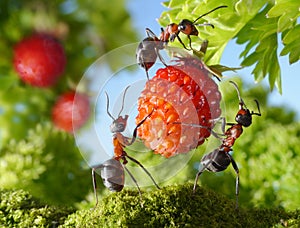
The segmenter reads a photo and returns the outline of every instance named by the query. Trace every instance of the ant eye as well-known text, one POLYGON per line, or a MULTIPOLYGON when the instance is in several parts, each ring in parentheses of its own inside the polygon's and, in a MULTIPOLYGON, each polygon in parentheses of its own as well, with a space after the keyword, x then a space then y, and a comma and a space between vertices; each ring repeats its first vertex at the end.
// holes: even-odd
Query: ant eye
POLYGON ((178 27, 179 32, 180 31, 184 31, 186 28, 187 27, 183 24, 180 24, 178 27))
POLYGON ((110 127, 110 129, 112 133, 121 132, 125 130, 125 125, 122 123, 118 123, 114 122, 110 127))

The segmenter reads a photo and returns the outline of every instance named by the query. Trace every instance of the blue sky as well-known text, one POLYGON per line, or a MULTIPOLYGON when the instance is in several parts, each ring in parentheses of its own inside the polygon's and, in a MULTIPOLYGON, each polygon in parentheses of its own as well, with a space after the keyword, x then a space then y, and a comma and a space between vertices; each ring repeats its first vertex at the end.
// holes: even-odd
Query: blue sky
MULTIPOLYGON (((300 63, 298 62, 292 65, 289 65, 287 56, 279 58, 280 62, 282 78, 282 85, 283 91, 281 96, 276 89, 270 94, 269 101, 271 105, 281 106, 282 105, 296 111, 299 119, 300 119, 300 103, 298 99, 300 98, 300 63)), ((146 36, 145 33, 145 28, 148 27, 150 28, 158 34, 160 30, 160 26, 156 20, 160 15, 160 14, 167 9, 161 5, 161 0, 144 1, 138 0, 128 0, 128 9, 131 14, 134 25, 140 35, 141 39, 146 36)), ((238 57, 244 47, 236 44, 233 40, 226 48, 221 61, 221 65, 236 66, 242 61, 238 57)), ((246 82, 250 83, 254 83, 254 79, 251 74, 252 68, 246 68, 237 72, 246 82)), ((261 83, 268 85, 268 81, 265 80, 261 83)), ((230 76, 230 73, 226 75, 230 76)))

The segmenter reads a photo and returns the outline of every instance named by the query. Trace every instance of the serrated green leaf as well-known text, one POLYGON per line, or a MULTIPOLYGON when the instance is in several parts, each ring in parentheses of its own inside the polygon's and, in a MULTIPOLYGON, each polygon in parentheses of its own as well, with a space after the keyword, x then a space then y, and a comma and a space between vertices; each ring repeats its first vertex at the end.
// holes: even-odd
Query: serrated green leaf
POLYGON ((290 30, 284 35, 282 40, 284 44, 288 44, 296 40, 298 40, 299 42, 300 36, 300 24, 297 25, 293 28, 290 30))
MULTIPOLYGON (((277 52, 273 52, 269 57, 271 62, 272 62, 272 66, 269 67, 269 82, 271 90, 273 89, 275 84, 279 79, 281 76, 280 68, 278 60, 276 53, 277 52)), ((281 92, 281 90, 278 91, 281 92)))
POLYGON ((278 32, 282 32, 292 27, 297 18, 300 14, 299 10, 300 4, 299 0, 288 0, 286 1, 276 1, 274 6, 268 11, 267 15, 270 19, 271 18, 279 17, 278 22, 278 32))
MULTIPOLYGON (((245 49, 240 53, 240 57, 244 58, 241 64, 243 66, 254 66, 253 74, 255 79, 258 81, 268 76, 271 88, 281 85, 280 70, 280 66, 272 68, 274 57, 271 61, 270 56, 277 55, 277 40, 278 32, 285 31, 283 36, 283 42, 292 42, 300 39, 298 29, 294 29, 296 19, 299 15, 299 8, 300 2, 297 0, 290 0, 286 1, 282 0, 270 1, 266 0, 262 1, 236 0, 226 0, 221 3, 217 0, 203 1, 191 0, 181 3, 174 0, 177 6, 169 11, 169 18, 174 19, 176 23, 185 17, 192 20, 220 5, 227 5, 228 7, 217 10, 210 14, 205 16, 199 20, 199 23, 208 22, 215 25, 215 30, 208 27, 197 27, 199 33, 199 37, 192 37, 192 45, 196 50, 200 47, 202 40, 209 40, 209 45, 206 53, 204 57, 204 62, 209 65, 214 65, 219 64, 221 56, 228 42, 235 37, 238 44, 245 44, 245 49), (179 12, 175 13, 174 9, 179 10, 179 12)), ((289 54, 290 61, 294 62, 299 60, 297 46, 284 44, 286 45, 280 54, 289 54), (292 47, 297 49, 292 51, 292 47)), ((179 34, 184 43, 188 42, 184 34, 179 34)), ((281 87, 277 87, 280 92, 281 87)), ((163 21, 164 25, 168 24, 163 21)))
POLYGON ((296 62, 300 59, 300 54, 299 43, 295 41, 296 42, 293 42, 289 44, 284 47, 280 54, 281 56, 289 54, 289 63, 292 64, 296 62))
POLYGON ((246 59, 245 57, 241 64, 243 67, 244 65, 244 67, 253 65, 259 58, 260 56, 260 54, 256 52, 251 53, 248 57, 247 55, 246 59))
POLYGON ((282 16, 283 15, 292 13, 294 11, 299 11, 300 3, 298 0, 281 0, 277 1, 279 0, 275 1, 275 5, 268 11, 267 15, 269 18, 274 17, 282 16))
POLYGON ((174 8, 179 6, 183 3, 182 2, 181 0, 170 0, 168 3, 168 7, 170 8, 174 8))

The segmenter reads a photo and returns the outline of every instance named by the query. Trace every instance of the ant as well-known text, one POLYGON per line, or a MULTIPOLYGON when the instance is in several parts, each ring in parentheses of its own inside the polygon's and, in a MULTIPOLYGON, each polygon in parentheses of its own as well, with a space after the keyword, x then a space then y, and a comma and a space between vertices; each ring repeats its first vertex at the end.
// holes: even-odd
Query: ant
POLYGON ((96 200, 96 207, 98 203, 98 198, 96 190, 97 189, 96 178, 96 171, 99 171, 105 187, 114 192, 118 192, 122 190, 124 186, 125 173, 124 168, 135 184, 139 192, 140 198, 142 199, 141 195, 141 191, 136 180, 131 172, 124 166, 128 163, 128 159, 139 165, 151 179, 157 188, 160 189, 160 188, 151 175, 147 170, 139 161, 132 157, 127 154, 124 150, 125 147, 130 145, 134 143, 136 139, 137 135, 137 131, 138 127, 142 125, 145 121, 152 113, 152 112, 148 115, 139 123, 137 125, 134 130, 132 139, 129 138, 122 135, 122 133, 125 129, 129 115, 121 116, 121 112, 123 111, 125 96, 129 86, 125 90, 123 95, 122 106, 117 119, 112 116, 109 111, 109 98, 107 93, 105 92, 107 100, 107 113, 113 121, 110 126, 110 130, 113 134, 114 157, 104 162, 103 164, 94 166, 92 169, 92 175, 93 187, 96 200))
POLYGON ((196 26, 210 26, 213 28, 215 26, 209 23, 199 24, 195 24, 199 19, 213 12, 218 9, 228 7, 224 5, 218 7, 217 7, 210 11, 200 16, 195 20, 193 22, 187 19, 183 19, 178 25, 176 23, 172 23, 167 26, 165 30, 161 27, 161 33, 159 38, 148 28, 146 28, 147 37, 140 42, 137 48, 136 53, 136 57, 138 65, 145 69, 147 78, 149 80, 148 70, 153 66, 159 56, 160 61, 166 66, 166 65, 159 53, 159 50, 163 50, 169 41, 173 42, 177 38, 178 40, 184 48, 189 51, 192 50, 191 41, 190 35, 198 36, 198 31, 196 26), (179 32, 186 34, 189 40, 190 49, 185 46, 185 45, 179 36, 179 32))
POLYGON ((189 19, 184 19, 177 25, 176 23, 172 23, 167 26, 164 32, 163 28, 162 31, 160 38, 163 42, 168 43, 169 39, 172 43, 176 37, 178 40, 186 50, 193 50, 191 46, 191 35, 198 36, 199 33, 196 27, 197 26, 209 26, 213 28, 214 28, 214 25, 209 23, 197 24, 196 23, 198 20, 207 15, 221 8, 225 8, 228 6, 223 5, 215 8, 206 13, 203 14, 193 21, 187 20, 189 19), (188 36, 189 41, 190 49, 186 48, 186 47, 180 38, 179 35, 180 31, 181 32, 188 36))
POLYGON ((146 28, 147 37, 140 42, 137 48, 136 53, 136 57, 138 65, 145 69, 147 78, 149 81, 149 77, 148 70, 153 66, 157 59, 158 56, 160 60, 166 67, 166 65, 159 53, 159 49, 160 50, 164 49, 164 43, 148 28, 146 28))
POLYGON ((225 170, 231 163, 235 171, 236 175, 236 192, 235 190, 236 198, 236 208, 238 208, 239 183, 239 170, 234 158, 228 153, 231 152, 236 139, 240 137, 243 132, 243 127, 249 127, 252 123, 252 116, 254 115, 261 116, 260 108, 257 100, 255 100, 257 106, 258 112, 249 111, 240 95, 240 93, 237 84, 232 81, 230 81, 236 89, 238 95, 239 101, 239 110, 236 115, 235 120, 238 123, 226 123, 232 126, 226 130, 226 131, 223 135, 226 137, 222 139, 222 144, 218 148, 207 154, 202 157, 201 162, 202 168, 198 172, 194 181, 193 194, 195 193, 198 179, 205 169, 212 172, 219 172, 225 170))

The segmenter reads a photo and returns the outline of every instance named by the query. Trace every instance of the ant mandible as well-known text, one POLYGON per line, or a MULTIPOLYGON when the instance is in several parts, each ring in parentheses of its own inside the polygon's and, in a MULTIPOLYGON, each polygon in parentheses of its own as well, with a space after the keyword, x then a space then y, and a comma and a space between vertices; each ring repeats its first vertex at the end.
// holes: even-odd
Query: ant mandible
POLYGON ((148 28, 146 28, 147 37, 140 42, 137 48, 136 53, 136 57, 138 65, 145 69, 147 78, 149 80, 148 70, 153 66, 159 56, 160 61, 166 66, 166 65, 159 53, 159 50, 163 50, 169 41, 173 42, 177 38, 183 47, 187 50, 193 50, 191 46, 191 35, 198 36, 198 31, 196 26, 210 26, 213 28, 215 26, 209 23, 199 24, 195 23, 201 18, 221 8, 224 8, 228 6, 223 5, 218 7, 217 7, 210 11, 200 16, 195 20, 193 22, 187 19, 183 19, 178 25, 176 23, 172 23, 167 26, 165 30, 161 27, 161 33, 159 38, 148 28), (186 47, 179 36, 179 32, 186 34, 189 40, 190 49, 186 47))
POLYGON ((136 180, 131 172, 127 168, 125 165, 128 163, 128 159, 140 166, 151 179, 157 188, 160 189, 160 188, 151 175, 147 170, 139 161, 132 157, 127 154, 124 150, 125 147, 133 144, 136 139, 137 135, 137 131, 138 127, 142 125, 145 121, 152 113, 148 115, 139 123, 137 125, 134 130, 132 139, 129 138, 122 135, 122 133, 125 129, 129 115, 121 116, 121 112, 123 111, 125 96, 129 86, 125 90, 123 95, 122 106, 117 119, 112 116, 109 111, 109 98, 106 92, 107 104, 107 113, 113 121, 110 126, 110 130, 113 134, 114 157, 106 161, 100 165, 97 165, 92 168, 92 175, 93 187, 96 200, 96 207, 98 203, 96 176, 96 170, 100 171, 100 174, 103 181, 104 186, 110 190, 110 191, 117 192, 121 191, 124 187, 125 175, 124 168, 135 184, 138 190, 141 200, 141 191, 139 186, 136 180))
POLYGON ((239 183, 239 170, 237 165, 232 156, 228 153, 232 151, 232 148, 236 140, 243 132, 243 127, 249 127, 252 123, 252 115, 262 116, 261 115, 259 104, 257 100, 255 100, 257 106, 258 112, 249 111, 240 95, 240 93, 237 84, 232 81, 230 81, 236 89, 238 95, 239 101, 239 110, 236 115, 235 120, 238 123, 227 123, 227 125, 231 125, 231 127, 227 129, 224 134, 225 138, 223 138, 222 143, 218 148, 211 152, 203 156, 200 163, 201 163, 202 167, 198 172, 196 176, 193 189, 193 193, 195 193, 198 179, 205 169, 212 172, 219 172, 225 170, 231 163, 235 171, 236 175, 236 192, 235 190, 236 198, 236 208, 238 208, 239 183))

